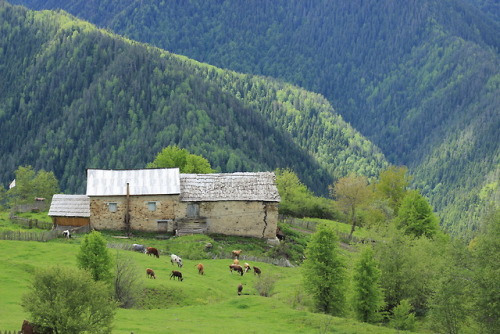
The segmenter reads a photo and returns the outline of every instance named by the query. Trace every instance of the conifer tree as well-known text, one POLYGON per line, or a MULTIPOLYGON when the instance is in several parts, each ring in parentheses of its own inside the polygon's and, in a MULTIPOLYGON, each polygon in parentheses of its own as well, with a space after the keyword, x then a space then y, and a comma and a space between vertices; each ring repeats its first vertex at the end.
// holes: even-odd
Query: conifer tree
POLYGON ((384 298, 380 284, 380 279, 381 273, 374 257, 372 249, 369 247, 365 247, 362 251, 359 259, 355 265, 353 278, 354 280, 354 308, 357 318, 361 321, 371 323, 375 323, 381 319, 380 311, 384 304, 384 298))
POLYGON ((344 260, 339 252, 338 246, 339 240, 337 234, 332 228, 325 224, 318 225, 316 232, 312 235, 305 252, 306 256, 303 265, 303 276, 305 289, 313 296, 314 303, 317 310, 324 313, 339 316, 344 313, 345 305, 345 294, 346 266, 344 260))
POLYGON ((498 334, 500 329, 500 278, 500 209, 496 209, 494 213, 489 215, 484 224, 483 229, 477 239, 475 247, 473 248, 474 270, 473 278, 475 303, 475 317, 482 329, 482 333, 494 333, 498 334))

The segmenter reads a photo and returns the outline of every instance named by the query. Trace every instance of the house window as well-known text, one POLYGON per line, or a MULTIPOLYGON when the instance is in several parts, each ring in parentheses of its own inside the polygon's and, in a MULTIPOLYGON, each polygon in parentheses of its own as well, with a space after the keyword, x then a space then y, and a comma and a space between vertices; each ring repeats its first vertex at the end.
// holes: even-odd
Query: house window
POLYGON ((199 204, 197 203, 191 203, 187 205, 187 217, 190 218, 194 218, 199 217, 199 204))
POLYGON ((156 211, 157 203, 155 202, 147 202, 147 204, 149 211, 156 211))
POLYGON ((109 202, 111 203, 108 203, 108 208, 110 212, 116 212, 117 210, 117 203, 113 202, 109 202))

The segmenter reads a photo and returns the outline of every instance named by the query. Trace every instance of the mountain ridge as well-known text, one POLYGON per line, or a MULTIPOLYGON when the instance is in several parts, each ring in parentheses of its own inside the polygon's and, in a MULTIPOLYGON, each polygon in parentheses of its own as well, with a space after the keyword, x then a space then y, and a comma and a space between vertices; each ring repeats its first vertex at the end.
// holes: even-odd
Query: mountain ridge
POLYGON ((297 171, 304 183, 320 192, 327 193, 327 187, 333 180, 332 175, 342 175, 353 169, 373 176, 387 163, 379 150, 342 120, 323 97, 283 82, 224 70, 111 34, 61 12, 34 12, 4 3, 0 3, 0 15, 5 23, 1 28, 0 48, 3 52, 4 66, 0 66, 0 73, 3 78, 0 97, 0 132, 12 134, 0 143, 0 150, 3 161, 2 180, 8 183, 18 165, 25 164, 55 172, 65 192, 82 192, 84 188, 84 169, 89 168, 144 168, 164 146, 175 144, 206 157, 217 170, 224 172, 270 170, 277 168, 291 168, 297 171), (306 113, 313 122, 300 122, 306 113), (339 161, 350 156, 350 161, 339 161))

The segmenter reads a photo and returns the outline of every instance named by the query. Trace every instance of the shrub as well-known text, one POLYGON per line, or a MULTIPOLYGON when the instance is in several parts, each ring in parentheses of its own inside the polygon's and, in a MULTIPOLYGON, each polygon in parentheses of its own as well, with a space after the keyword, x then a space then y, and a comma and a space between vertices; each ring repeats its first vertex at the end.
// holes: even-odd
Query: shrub
POLYGON ((26 312, 30 313, 32 322, 38 326, 49 329, 55 333, 110 333, 116 304, 112 299, 109 287, 102 282, 94 281, 88 271, 71 268, 52 267, 50 268, 38 269, 35 273, 33 284, 30 292, 23 296, 22 305, 26 312))

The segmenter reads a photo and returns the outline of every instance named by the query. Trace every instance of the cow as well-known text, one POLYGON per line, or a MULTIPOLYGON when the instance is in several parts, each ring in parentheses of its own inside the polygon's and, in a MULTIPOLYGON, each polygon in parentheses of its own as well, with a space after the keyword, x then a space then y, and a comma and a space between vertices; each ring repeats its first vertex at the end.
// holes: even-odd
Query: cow
POLYGON ((280 241, 284 241, 286 237, 282 230, 278 227, 277 228, 276 232, 276 236, 280 241))
POLYGON ((197 266, 198 272, 200 275, 204 275, 204 267, 202 263, 199 263, 197 266))
POLYGON ((258 275, 260 278, 261 273, 261 269, 257 267, 253 266, 254 274, 254 275, 258 275))
POLYGON ((244 264, 244 269, 245 273, 246 273, 251 270, 251 268, 249 264, 247 263, 244 264))
POLYGON ((183 265, 182 259, 178 256, 174 254, 171 254, 171 261, 172 265, 175 263, 177 263, 178 267, 182 267, 183 265))
POLYGON ((158 259, 159 257, 159 253, 157 249, 153 247, 147 247, 146 250, 146 254, 148 255, 152 255, 157 257, 158 259))
POLYGON ((170 280, 173 277, 175 281, 175 277, 176 278, 181 281, 183 281, 182 273, 178 271, 173 270, 170 276, 170 280))
POLYGON ((153 269, 148 268, 147 267, 146 272, 148 278, 152 278, 156 279, 155 273, 153 269))
POLYGON ((234 256, 234 258, 239 259, 240 254, 241 256, 242 250, 233 250, 232 252, 232 256, 234 256))
POLYGON ((229 265, 230 272, 233 273, 231 272, 235 271, 239 272, 242 277, 244 272, 243 269, 240 265, 230 264, 232 265, 229 265))
POLYGON ((24 320, 22 326, 21 333, 26 334, 35 334, 34 326, 28 321, 26 320, 24 320))
POLYGON ((237 288, 237 291, 238 295, 241 295, 243 288, 243 284, 240 283, 237 288))
POLYGON ((71 239, 71 234, 69 230, 64 230, 62 233, 64 237, 69 239, 70 237, 71 239))
POLYGON ((240 264, 240 261, 238 259, 234 259, 233 262, 233 264, 238 265, 240 264))
POLYGON ((146 251, 146 249, 144 245, 138 244, 132 244, 132 250, 135 251, 143 253, 147 252, 146 251))

